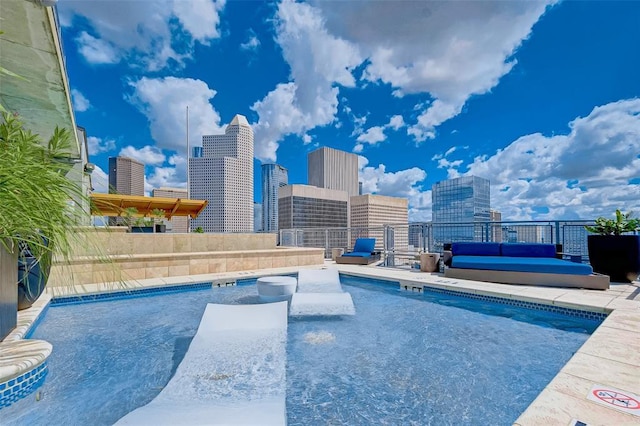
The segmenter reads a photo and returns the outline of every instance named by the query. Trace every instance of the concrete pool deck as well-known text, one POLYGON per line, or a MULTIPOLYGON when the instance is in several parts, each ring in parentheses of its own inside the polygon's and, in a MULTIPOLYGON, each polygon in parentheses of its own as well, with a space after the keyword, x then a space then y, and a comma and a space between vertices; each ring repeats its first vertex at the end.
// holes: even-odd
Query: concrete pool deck
MULTIPOLYGON (((441 274, 370 266, 337 264, 327 260, 324 265, 336 267, 340 272, 361 277, 398 281, 402 287, 419 290, 425 287, 482 295, 609 314, 605 320, 516 421, 513 425, 574 425, 578 421, 590 425, 640 425, 640 408, 634 410, 632 399, 625 399, 624 395, 632 397, 640 395, 640 282, 636 281, 630 284, 613 283, 608 291, 510 285, 446 278, 441 274), (595 398, 593 392, 595 388, 619 392, 620 398, 609 397, 595 398)), ((235 272, 149 279, 129 282, 124 287, 121 283, 91 284, 66 288, 54 288, 44 298, 81 295, 210 281, 221 286, 234 283, 236 279, 247 279, 267 275, 292 274, 305 267, 298 266, 235 272)), ((21 326, 9 335, 5 342, 14 341, 23 337, 29 326, 46 306, 44 301, 35 305, 33 310, 20 311, 18 321, 21 326)))

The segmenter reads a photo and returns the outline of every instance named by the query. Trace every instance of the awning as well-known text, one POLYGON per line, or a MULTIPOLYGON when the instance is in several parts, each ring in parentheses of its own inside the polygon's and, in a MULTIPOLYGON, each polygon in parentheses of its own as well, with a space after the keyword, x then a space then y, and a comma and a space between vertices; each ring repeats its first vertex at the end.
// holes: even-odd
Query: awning
POLYGON ((91 203, 91 214, 95 216, 123 216, 125 209, 132 207, 137 208, 137 213, 132 217, 153 217, 152 211, 156 209, 164 210, 166 219, 170 219, 174 216, 189 216, 195 219, 207 205, 207 200, 197 200, 176 198, 133 196, 129 195, 113 194, 95 193, 90 195, 91 203))

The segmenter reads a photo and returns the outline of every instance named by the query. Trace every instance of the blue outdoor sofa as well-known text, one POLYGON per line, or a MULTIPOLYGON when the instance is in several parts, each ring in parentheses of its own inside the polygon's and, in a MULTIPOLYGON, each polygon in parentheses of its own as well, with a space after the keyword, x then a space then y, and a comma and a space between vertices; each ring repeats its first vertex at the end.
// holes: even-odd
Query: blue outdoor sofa
POLYGON ((590 265, 562 259, 558 255, 555 244, 517 243, 470 242, 457 242, 452 244, 450 253, 445 253, 444 258, 450 257, 449 267, 445 269, 445 277, 492 282, 514 284, 597 289, 604 290, 609 288, 609 276, 594 273, 590 265))
POLYGON ((382 254, 378 251, 375 251, 375 246, 376 238, 358 238, 355 242, 353 251, 345 253, 343 255, 336 258, 336 263, 341 264, 357 264, 366 265, 380 260, 382 254))

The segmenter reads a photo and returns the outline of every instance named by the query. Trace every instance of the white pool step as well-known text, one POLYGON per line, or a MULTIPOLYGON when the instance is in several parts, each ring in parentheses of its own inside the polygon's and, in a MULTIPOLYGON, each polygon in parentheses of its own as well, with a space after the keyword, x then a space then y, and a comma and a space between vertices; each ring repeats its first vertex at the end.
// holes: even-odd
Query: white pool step
POLYGON ((351 295, 343 290, 340 282, 338 269, 333 268, 326 269, 303 269, 298 272, 298 279, 297 292, 292 295, 289 315, 293 316, 322 316, 345 315, 355 315, 355 307, 351 295))
POLYGON ((199 328, 175 374, 159 395, 148 404, 129 413, 118 421, 118 425, 286 425, 286 365, 287 301, 252 305, 228 305, 208 304, 203 315, 199 328))

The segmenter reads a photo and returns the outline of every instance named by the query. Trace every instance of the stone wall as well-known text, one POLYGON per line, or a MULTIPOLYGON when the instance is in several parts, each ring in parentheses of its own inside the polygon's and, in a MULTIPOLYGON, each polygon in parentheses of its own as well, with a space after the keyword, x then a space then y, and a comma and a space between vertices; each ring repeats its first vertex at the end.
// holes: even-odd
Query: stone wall
POLYGON ((73 258, 68 262, 59 262, 54 264, 48 284, 50 288, 109 282, 241 271, 297 266, 322 265, 324 261, 324 249, 276 247, 274 234, 139 234, 109 232, 107 233, 88 233, 86 237, 93 239, 89 246, 76 248, 73 258))

